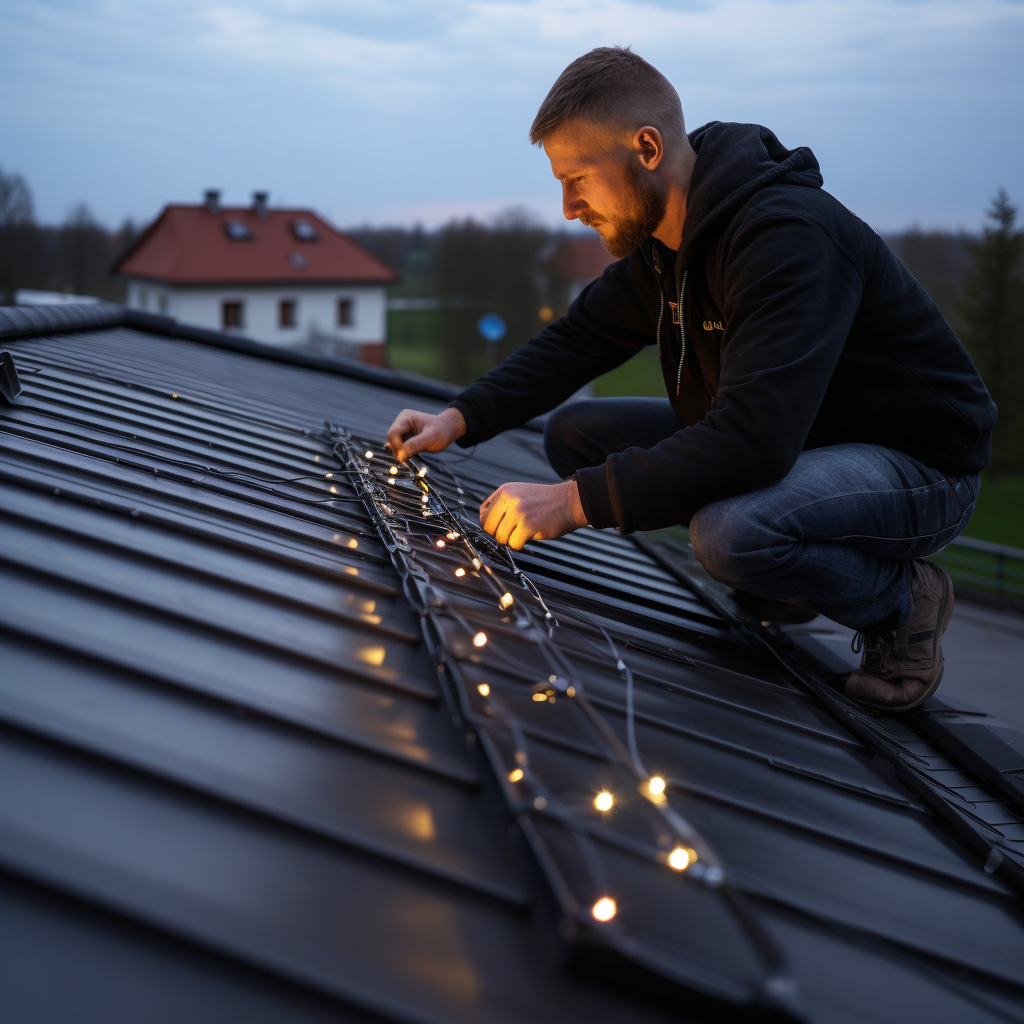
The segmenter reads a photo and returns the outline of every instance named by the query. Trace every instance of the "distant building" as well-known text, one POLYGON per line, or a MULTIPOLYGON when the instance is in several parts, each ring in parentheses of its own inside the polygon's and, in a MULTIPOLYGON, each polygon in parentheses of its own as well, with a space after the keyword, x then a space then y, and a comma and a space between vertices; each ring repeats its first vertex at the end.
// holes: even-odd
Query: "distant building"
POLYGON ((576 298, 586 285, 601 275, 609 264, 616 262, 616 258, 608 254, 595 232, 589 234, 568 237, 557 242, 552 250, 542 258, 542 267, 551 280, 553 285, 561 290, 563 303, 566 307, 576 298))
POLYGON ((21 306, 60 305, 70 305, 93 304, 102 301, 99 297, 83 295, 66 292, 22 288, 15 291, 14 296, 14 304, 21 306))
POLYGON ((165 314, 186 323, 241 334, 266 343, 352 356, 381 365, 386 337, 386 287, 399 279, 395 271, 311 210, 269 208, 266 193, 256 192, 251 207, 221 207, 219 191, 209 190, 202 205, 168 205, 116 263, 115 272, 127 280, 127 304, 130 308, 165 314))

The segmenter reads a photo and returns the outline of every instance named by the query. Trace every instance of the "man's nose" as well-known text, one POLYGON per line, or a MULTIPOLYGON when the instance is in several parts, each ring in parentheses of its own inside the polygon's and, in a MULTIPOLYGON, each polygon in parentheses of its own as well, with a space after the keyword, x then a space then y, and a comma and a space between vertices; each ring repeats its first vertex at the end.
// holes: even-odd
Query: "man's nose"
POLYGON ((577 219, 582 211, 586 208, 586 203, 578 198, 572 196, 565 190, 563 190, 563 214, 565 219, 571 221, 577 219))

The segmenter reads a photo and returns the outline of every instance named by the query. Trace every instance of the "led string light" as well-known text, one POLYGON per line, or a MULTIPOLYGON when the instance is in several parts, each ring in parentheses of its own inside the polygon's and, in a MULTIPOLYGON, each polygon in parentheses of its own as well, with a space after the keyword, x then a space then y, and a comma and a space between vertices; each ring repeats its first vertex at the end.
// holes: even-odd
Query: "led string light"
MULTIPOLYGON (((298 483, 332 478, 333 474, 309 473, 291 477, 282 477, 257 470, 229 470, 177 458, 164 454, 156 454, 149 457, 161 464, 187 470, 202 476, 233 483, 242 482, 266 492, 306 503, 316 503, 317 499, 296 496, 269 486, 269 484, 298 483)), ((156 468, 151 464, 115 457, 114 462, 142 472, 153 473, 156 468)), ((102 447, 140 456, 138 444, 133 446, 104 440, 100 443, 102 447)), ((46 433, 64 436, 80 442, 81 434, 55 427, 46 427, 46 433)), ((173 477, 167 470, 163 470, 164 475, 195 486, 203 481, 192 477, 173 477)), ((360 498, 354 497, 341 499, 319 499, 323 502, 347 501, 363 506, 360 498)), ((123 431, 104 426, 102 431, 124 437, 133 436, 123 431)), ((99 458, 105 458, 103 453, 98 447, 90 450, 90 455, 99 458)), ((160 441, 146 441, 154 447, 163 447, 160 441)))
MULTIPOLYGON (((444 535, 431 541, 435 551, 450 545, 461 547, 478 576, 496 595, 499 610, 505 611, 516 605, 515 598, 484 559, 480 548, 491 548, 495 543, 489 535, 474 535, 474 528, 450 508, 427 481, 427 466, 416 466, 414 459, 404 466, 391 461, 388 455, 364 448, 361 460, 352 458, 352 444, 336 444, 339 455, 358 476, 369 497, 381 508, 383 524, 388 536, 388 547, 408 559, 408 539, 398 540, 395 527, 408 533, 415 518, 415 506, 407 499, 399 503, 405 506, 397 511, 384 505, 380 476, 402 477, 419 488, 421 500, 437 518, 436 528, 444 535)), ((519 624, 554 662, 558 671, 551 674, 549 684, 564 677, 575 678, 575 673, 550 641, 555 619, 538 593, 540 615, 545 628, 538 630, 529 609, 525 607, 518 609, 522 620, 519 624)), ((694 853, 687 858, 687 868, 698 861, 695 847, 704 847, 701 877, 710 885, 719 885, 723 878, 721 865, 691 827, 673 814, 669 824, 694 853)), ((642 794, 646 785, 648 799, 657 806, 659 796, 664 804, 664 779, 652 785, 636 754, 634 738, 631 744, 634 756, 626 758, 625 766, 639 772, 636 787, 642 794)), ((594 805, 603 815, 611 812, 615 804, 614 796, 605 789, 594 797, 594 805)), ((502 550, 505 567, 532 596, 536 589, 524 584, 525 576, 514 564, 507 550, 502 550)), ((618 743, 617 738, 600 718, 598 732, 609 746, 614 760, 618 743)), ((534 701, 543 703, 555 700, 553 684, 539 689, 531 695, 534 701)), ((475 649, 485 648, 489 640, 486 631, 477 628, 471 635, 470 642, 475 649)), ((577 685, 565 684, 561 691, 572 700, 583 697, 577 685)), ((493 698, 493 690, 484 682, 475 689, 480 696, 493 698)), ((511 771, 519 782, 525 777, 524 769, 520 767, 511 771)), ((587 702, 579 701, 586 704, 587 716, 593 721, 597 716, 587 702)), ((465 567, 459 566, 455 571, 461 579, 466 575, 465 567)), ((540 794, 546 806, 550 806, 550 794, 540 794)), ((525 738, 516 745, 521 750, 526 747, 525 738)), ((623 663, 617 658, 620 669, 623 663)))
MULTIPOLYGON (((793 988, 776 945, 725 882, 724 867, 706 842, 666 800, 667 780, 646 771, 637 747, 633 709, 633 677, 607 632, 594 622, 589 624, 603 634, 627 691, 627 744, 623 744, 586 697, 583 684, 552 637, 558 624, 532 580, 516 566, 512 553, 470 520, 461 486, 450 470, 444 469, 458 495, 459 510, 451 508, 442 493, 427 482, 428 467, 412 459, 402 466, 388 452, 367 447, 359 453, 349 435, 332 436, 334 450, 367 508, 399 572, 406 594, 434 628, 425 634, 443 682, 462 715, 476 722, 479 716, 467 695, 482 699, 491 722, 505 727, 510 735, 513 765, 501 771, 508 785, 517 789, 516 802, 562 821, 576 842, 596 896, 587 911, 588 918, 604 928, 616 919, 619 910, 591 833, 640 855, 651 856, 673 871, 720 890, 770 971, 762 993, 769 1000, 793 988), (440 621, 448 617, 460 625, 475 651, 489 646, 486 630, 471 626, 436 589, 429 573, 420 565, 417 555, 441 553, 467 559, 452 572, 453 586, 472 575, 496 598, 497 612, 513 611, 515 627, 534 644, 552 668, 547 682, 536 686, 531 698, 538 703, 553 702, 560 692, 583 714, 621 774, 632 779, 633 789, 661 825, 650 842, 637 842, 602 827, 553 795, 530 769, 529 743, 523 725, 487 681, 458 683, 464 673, 448 648, 440 621), (495 570, 509 574, 524 594, 519 601, 495 570), (424 549, 410 545, 420 537, 426 543, 424 549), (661 845, 666 832, 675 842, 661 845)), ((593 795, 593 807, 603 820, 614 817, 618 802, 614 790, 604 787, 593 795)), ((498 735, 484 747, 501 759, 501 743, 494 745, 498 735)), ((478 732, 487 726, 487 719, 478 723, 478 732)))

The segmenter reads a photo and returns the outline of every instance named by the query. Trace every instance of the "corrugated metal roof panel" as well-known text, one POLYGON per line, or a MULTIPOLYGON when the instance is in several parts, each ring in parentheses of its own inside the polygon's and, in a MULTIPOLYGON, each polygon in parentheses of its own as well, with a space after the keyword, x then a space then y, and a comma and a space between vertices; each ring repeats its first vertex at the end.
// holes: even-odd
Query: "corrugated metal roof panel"
MULTIPOLYGON (((747 1005, 754 1017, 803 1011, 813 1020, 1024 1020, 1024 931, 1020 916, 1021 821, 932 730, 858 714, 831 687, 829 673, 787 642, 733 616, 691 564, 666 561, 632 539, 588 530, 530 547, 515 559, 556 619, 553 654, 508 618, 478 582, 454 576, 456 548, 435 549, 415 524, 398 529, 425 578, 412 582, 396 570, 377 500, 344 472, 344 429, 379 440, 398 406, 433 404, 378 383, 90 320, 91 330, 9 341, 25 394, 0 409, 0 717, 0 902, 25 938, 14 957, 0 957, 0 989, 14 993, 26 1020, 60 1013, 60 996, 28 983, 12 964, 48 964, 73 998, 115 1020, 139 1019, 109 992, 132 970, 175 992, 167 1006, 241 1006, 265 991, 265 1020, 319 1019, 325 1012, 436 1021, 683 1019, 747 1005), (661 810, 630 794, 629 748, 667 782, 668 804, 722 860, 727 885, 705 885, 665 868, 651 830, 661 810), (552 655, 584 681, 590 713, 567 705, 564 689, 536 702, 552 655), (531 782, 510 784, 500 771, 509 734, 528 745, 531 782), (611 928, 585 923, 600 873, 619 910, 611 928), (72 968, 89 933, 96 982, 84 994, 72 968), (620 801, 610 817, 590 806, 599 783, 620 801), (770 991, 786 963, 800 994, 770 991), (465 630, 486 630, 490 643, 474 652, 465 630)), ((468 507, 505 479, 549 479, 536 434, 519 431, 465 454, 435 456, 437 501, 468 507)))

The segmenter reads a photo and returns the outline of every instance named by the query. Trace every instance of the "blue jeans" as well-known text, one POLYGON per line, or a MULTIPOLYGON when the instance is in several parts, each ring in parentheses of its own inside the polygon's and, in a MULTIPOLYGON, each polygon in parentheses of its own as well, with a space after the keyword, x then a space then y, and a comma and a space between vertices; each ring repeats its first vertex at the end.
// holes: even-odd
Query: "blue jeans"
MULTIPOLYGON (((961 533, 970 519, 979 490, 979 476, 952 476, 924 465, 902 452, 874 445, 854 443, 803 451, 786 477, 767 486, 704 506, 689 521, 690 539, 699 562, 712 577, 735 588, 808 607, 856 630, 890 628, 906 623, 912 611, 910 560, 933 554, 961 533)), ((550 416, 545 433, 545 448, 552 466, 563 478, 585 466, 600 465, 609 454, 632 447, 651 447, 683 426, 664 399, 600 399, 566 404, 550 416)))

